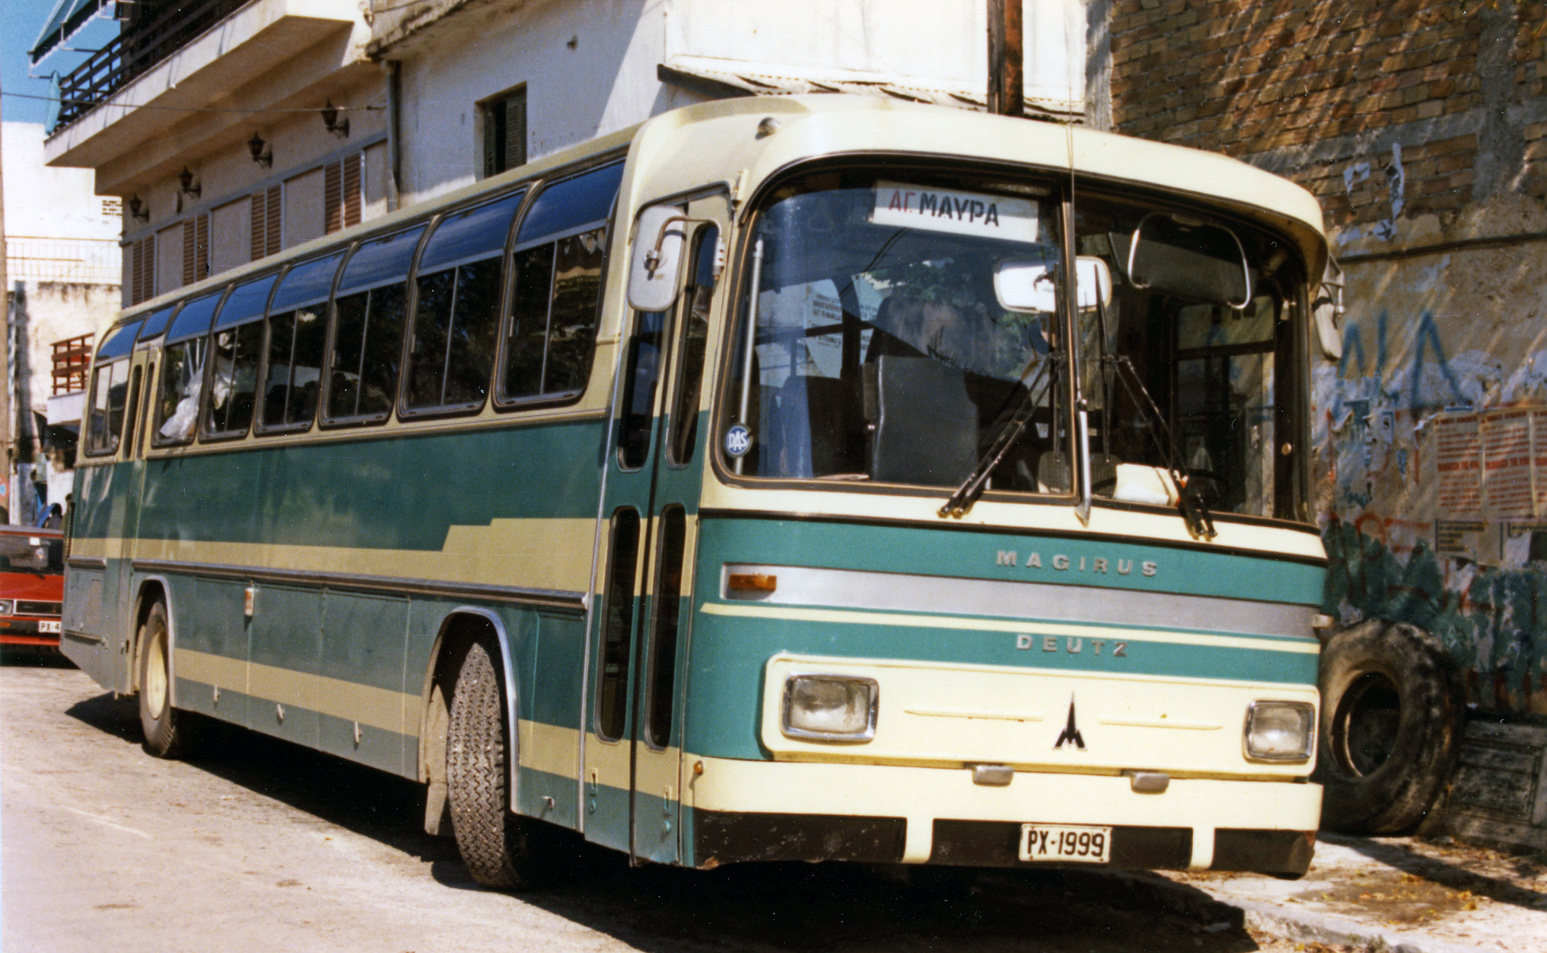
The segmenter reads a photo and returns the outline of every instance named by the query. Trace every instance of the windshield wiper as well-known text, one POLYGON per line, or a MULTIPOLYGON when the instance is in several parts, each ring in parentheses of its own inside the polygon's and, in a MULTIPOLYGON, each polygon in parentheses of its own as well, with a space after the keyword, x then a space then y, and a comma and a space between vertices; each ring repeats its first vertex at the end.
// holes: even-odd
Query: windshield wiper
POLYGON ((1057 351, 1050 349, 1034 378, 997 432, 993 440, 964 481, 955 490, 938 512, 941 517, 961 517, 968 511, 985 490, 989 479, 1024 433, 1047 388, 1043 381, 1058 357, 1057 351))
POLYGON ((1216 533, 1211 514, 1200 490, 1191 485, 1190 474, 1183 461, 1175 437, 1131 361, 1127 355, 1109 356, 1102 357, 1102 362, 1117 369, 1117 380, 1121 382, 1131 401, 1138 407, 1168 471, 1178 487, 1178 506, 1191 536, 1196 539, 1212 540, 1216 533))

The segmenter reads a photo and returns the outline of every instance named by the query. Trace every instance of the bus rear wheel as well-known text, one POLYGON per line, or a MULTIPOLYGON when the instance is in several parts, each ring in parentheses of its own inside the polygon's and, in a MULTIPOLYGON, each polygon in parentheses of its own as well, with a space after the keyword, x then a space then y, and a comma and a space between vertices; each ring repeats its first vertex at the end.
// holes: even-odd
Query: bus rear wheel
POLYGON ((1322 651, 1319 678, 1323 704, 1316 779, 1324 788, 1322 827, 1331 830, 1366 835, 1393 834, 1408 831, 1423 821, 1439 796, 1453 766, 1460 736, 1461 688, 1443 647, 1431 634, 1410 625, 1373 620, 1335 634, 1322 651))
POLYGON ((458 672, 449 713, 446 759, 448 798, 455 840, 465 865, 475 880, 485 887, 508 890, 526 889, 539 885, 540 872, 532 823, 511 811, 509 753, 502 685, 493 661, 497 656, 482 638, 471 644, 458 672))
POLYGON ((140 668, 139 712, 146 751, 157 757, 170 759, 180 757, 186 747, 187 733, 172 703, 167 615, 164 604, 158 601, 152 605, 139 632, 140 668))

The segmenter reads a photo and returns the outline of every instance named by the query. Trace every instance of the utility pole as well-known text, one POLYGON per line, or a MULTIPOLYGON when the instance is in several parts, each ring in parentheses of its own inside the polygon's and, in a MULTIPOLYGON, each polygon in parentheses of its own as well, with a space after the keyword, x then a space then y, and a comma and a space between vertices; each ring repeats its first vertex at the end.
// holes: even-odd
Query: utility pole
POLYGON ((1024 50, 1022 20, 1024 0, 988 0, 988 113, 1021 117, 1024 113, 1024 50))
MULTIPOLYGON (((3 162, 0 162, 0 292, 3 296, 4 320, 4 365, 0 369, 0 378, 4 384, 0 388, 0 500, 9 523, 13 507, 13 479, 15 454, 12 400, 11 342, 12 338, 12 304, 7 263, 8 252, 4 211, 3 162)), ((3 152, 3 134, 0 134, 0 152, 3 152)))

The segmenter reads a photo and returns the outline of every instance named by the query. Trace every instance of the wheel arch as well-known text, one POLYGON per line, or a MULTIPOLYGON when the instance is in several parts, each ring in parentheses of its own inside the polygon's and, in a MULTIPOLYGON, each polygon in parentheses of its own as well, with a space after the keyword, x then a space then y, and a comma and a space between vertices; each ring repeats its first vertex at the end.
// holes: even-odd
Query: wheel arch
POLYGON ((166 578, 160 575, 152 575, 142 578, 138 589, 132 617, 130 638, 131 650, 127 653, 129 667, 128 684, 132 692, 138 692, 141 688, 140 682, 141 660, 143 649, 141 630, 148 618, 152 606, 159 601, 165 605, 167 622, 167 654, 169 703, 176 704, 175 649, 177 641, 177 614, 174 610, 172 588, 166 578))
POLYGON ((421 689, 417 778, 430 786, 425 818, 425 828, 428 833, 440 833, 445 793, 445 756, 450 702, 459 668, 469 646, 481 636, 492 636, 499 654, 498 667, 502 682, 503 715, 507 733, 509 810, 515 811, 514 796, 519 759, 518 710, 519 685, 516 676, 511 638, 504 622, 496 613, 482 607, 460 606, 450 610, 442 620, 431 650, 421 689))

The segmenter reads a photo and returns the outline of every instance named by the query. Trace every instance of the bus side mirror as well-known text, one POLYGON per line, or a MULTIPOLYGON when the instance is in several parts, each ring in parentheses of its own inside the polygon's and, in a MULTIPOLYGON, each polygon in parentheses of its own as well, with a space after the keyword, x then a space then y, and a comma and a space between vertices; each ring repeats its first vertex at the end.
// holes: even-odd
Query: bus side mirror
MULTIPOLYGON (((994 284, 999 306, 1007 311, 1025 313, 1052 313, 1057 310, 1055 289, 1060 263, 1055 260, 1035 259, 1013 259, 1002 261, 996 266, 994 284)), ((1110 269, 1105 260, 1095 256, 1079 256, 1076 261, 1076 275, 1079 309, 1086 309, 1110 305, 1113 285, 1110 269)))
POLYGON ((657 312, 669 309, 676 297, 682 253, 688 223, 681 207, 658 205, 646 209, 639 215, 631 258, 627 296, 630 307, 641 312, 657 312))
POLYGON ((1321 285, 1312 304, 1312 312, 1319 345, 1324 356, 1330 360, 1340 360, 1342 356, 1342 340, 1340 334, 1340 325, 1345 312, 1343 300, 1344 276, 1341 267, 1329 256, 1321 285))

